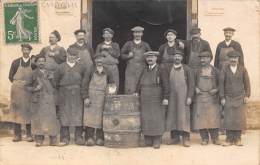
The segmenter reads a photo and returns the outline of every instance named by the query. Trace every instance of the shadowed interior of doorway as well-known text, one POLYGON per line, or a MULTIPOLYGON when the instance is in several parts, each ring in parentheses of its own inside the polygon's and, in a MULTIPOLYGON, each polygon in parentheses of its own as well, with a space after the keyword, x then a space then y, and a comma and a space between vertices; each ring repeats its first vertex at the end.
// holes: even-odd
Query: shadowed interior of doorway
MULTIPOLYGON (((96 48, 97 44, 103 41, 102 34, 102 29, 108 27, 112 28, 115 32, 114 36, 113 41, 118 42, 121 48, 125 42, 132 39, 132 33, 130 29, 135 26, 141 26, 145 28, 144 33, 143 40, 149 43, 153 51, 158 49, 160 45, 166 42, 166 40, 164 36, 164 32, 169 28, 175 29, 178 33, 178 39, 186 39, 187 19, 187 4, 186 0, 129 0, 125 1, 113 0, 99 0, 93 1, 92 26, 92 38, 93 48, 96 48)), ((122 93, 124 86, 124 75, 126 64, 121 59, 119 64, 120 80, 120 93, 122 93)))

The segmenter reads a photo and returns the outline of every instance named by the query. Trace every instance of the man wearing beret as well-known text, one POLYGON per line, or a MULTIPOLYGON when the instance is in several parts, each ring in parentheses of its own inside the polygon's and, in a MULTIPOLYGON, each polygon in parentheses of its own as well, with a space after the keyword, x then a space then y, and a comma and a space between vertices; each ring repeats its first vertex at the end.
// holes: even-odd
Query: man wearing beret
POLYGON ((158 57, 158 62, 162 65, 166 65, 170 66, 173 62, 173 56, 174 52, 178 49, 184 49, 184 43, 179 40, 176 39, 177 35, 177 32, 173 29, 168 29, 164 34, 165 38, 167 39, 167 43, 165 43, 159 47, 159 53, 160 53, 158 57))
POLYGON ((17 142, 22 140, 22 132, 21 127, 22 125, 26 125, 26 136, 27 134, 26 140, 30 142, 34 141, 33 140, 31 132, 31 123, 30 125, 31 120, 30 105, 31 95, 30 91, 26 90, 25 86, 29 83, 32 75, 32 71, 35 67, 36 66, 32 65, 32 60, 30 56, 31 50, 32 50, 32 46, 28 44, 22 44, 21 47, 22 53, 22 57, 15 59, 12 63, 9 74, 9 79, 12 84, 11 89, 11 99, 10 112, 12 119, 14 123, 14 137, 13 142, 17 142))
POLYGON ((119 62, 118 59, 120 55, 120 48, 118 43, 112 41, 113 35, 114 35, 114 31, 110 28, 106 28, 104 29, 103 30, 103 35, 104 41, 97 46, 96 50, 96 54, 98 54, 102 52, 105 56, 104 60, 103 58, 103 63, 106 68, 109 69, 112 74, 116 84, 118 90, 119 86, 119 75, 118 66, 117 66, 119 62))
POLYGON ((78 49, 72 48, 74 47, 69 47, 67 51, 68 55, 67 56, 67 62, 60 64, 54 74, 54 80, 56 87, 58 91, 58 99, 60 122, 61 126, 60 133, 60 141, 68 145, 70 141, 70 134, 69 127, 75 127, 75 132, 74 137, 76 145, 82 145, 85 143, 82 136, 83 128, 82 129, 83 121, 83 108, 84 92, 86 91, 86 87, 82 84, 86 70, 86 65, 83 65, 76 60, 79 58, 78 49))
POLYGON ((180 139, 182 136, 182 143, 185 148, 190 146, 189 140, 190 132, 190 105, 191 105, 194 93, 194 78, 193 71, 189 67, 182 63, 183 56, 183 52, 177 49, 174 54, 174 63, 169 67, 164 68, 166 76, 162 77, 165 78, 164 82, 168 82, 167 88, 166 92, 168 92, 169 98, 169 102, 168 109, 166 113, 166 131, 171 131, 171 141, 167 144, 176 144, 180 143, 180 139))
POLYGON ((192 114, 193 120, 193 127, 195 130, 199 130, 200 135, 202 140, 200 145, 207 145, 209 142, 209 136, 211 137, 212 143, 216 145, 220 145, 218 134, 218 129, 220 126, 220 107, 219 102, 218 91, 219 71, 210 64, 213 57, 211 53, 207 51, 204 51, 199 54, 201 65, 195 72, 195 88, 196 94, 194 99, 193 108, 193 116, 192 114))
POLYGON ((211 53, 211 49, 209 43, 205 40, 204 40, 200 37, 201 35, 201 29, 199 28, 193 28, 190 32, 191 36, 191 40, 186 41, 185 48, 185 52, 186 58, 185 60, 187 65, 193 69, 195 69, 199 67, 200 65, 200 59, 198 56, 200 52, 207 51, 211 53))
POLYGON ((103 120, 103 113, 105 101, 106 91, 109 84, 114 84, 113 76, 109 70, 103 65, 103 61, 106 57, 106 56, 105 52, 97 54, 94 58, 95 64, 91 69, 92 70, 87 71, 84 80, 84 85, 86 88, 86 90, 84 98, 85 98, 84 103, 84 120, 83 122, 86 130, 85 135, 86 144, 87 146, 91 146, 95 145, 102 146, 104 145, 103 120), (93 138, 95 137, 96 139, 93 138))
POLYGON ((141 73, 144 68, 146 64, 145 63, 144 53, 151 50, 149 44, 143 41, 142 40, 142 39, 144 28, 139 26, 135 26, 137 27, 132 28, 133 33, 133 37, 134 37, 133 41, 129 41, 125 43, 121 50, 121 58, 127 62, 127 65, 125 73, 125 94, 132 94, 135 92, 138 81, 140 77, 141 73))
POLYGON ((86 31, 82 29, 79 29, 74 32, 77 42, 69 46, 69 48, 72 48, 78 51, 78 61, 83 64, 87 66, 87 69, 90 69, 93 64, 94 51, 93 50, 90 44, 86 42, 86 31))
POLYGON ((222 146, 229 146, 233 144, 239 146, 243 145, 241 141, 241 135, 242 131, 246 128, 246 104, 251 92, 249 76, 246 68, 239 64, 239 57, 241 56, 240 52, 233 50, 228 53, 229 60, 229 64, 224 68, 222 70, 220 74, 220 83, 219 83, 221 103, 224 108, 224 127, 226 130, 226 137, 227 135, 226 141, 222 146))
POLYGON ((168 105, 168 89, 167 91, 168 82, 167 78, 162 78, 162 76, 165 76, 165 73, 156 63, 159 52, 149 51, 145 53, 147 65, 142 74, 140 78, 139 82, 137 86, 137 93, 140 93, 141 103, 141 119, 142 127, 141 131, 144 136, 146 146, 153 146, 155 149, 160 148, 161 138, 165 130, 165 106, 168 105))

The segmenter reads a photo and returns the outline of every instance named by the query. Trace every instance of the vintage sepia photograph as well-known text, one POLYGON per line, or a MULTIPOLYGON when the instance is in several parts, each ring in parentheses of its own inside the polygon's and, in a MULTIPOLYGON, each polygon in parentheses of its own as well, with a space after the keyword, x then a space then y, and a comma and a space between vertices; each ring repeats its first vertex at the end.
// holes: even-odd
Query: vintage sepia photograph
POLYGON ((154 165, 260 165, 260 0, 0 0, 0 165, 154 165))

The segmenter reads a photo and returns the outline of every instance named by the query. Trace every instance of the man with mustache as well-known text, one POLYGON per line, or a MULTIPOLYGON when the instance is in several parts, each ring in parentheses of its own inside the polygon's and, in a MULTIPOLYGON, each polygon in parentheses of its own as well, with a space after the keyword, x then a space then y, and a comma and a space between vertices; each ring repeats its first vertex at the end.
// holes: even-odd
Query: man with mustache
POLYGON ((144 28, 139 26, 135 26, 137 27, 132 28, 133 33, 133 37, 134 37, 133 41, 129 41, 125 43, 121 50, 121 58, 127 62, 127 65, 125 73, 125 94, 131 94, 135 93, 136 87, 142 71, 144 68, 146 64, 145 63, 144 53, 151 50, 149 44, 143 41, 142 40, 142 39, 144 28))
POLYGON ((166 76, 162 76, 166 79, 164 81, 169 83, 168 86, 169 99, 169 103, 166 118, 166 131, 171 131, 171 141, 167 144, 176 144, 180 143, 180 139, 182 136, 182 143, 184 147, 190 147, 190 143, 189 139, 190 135, 190 105, 191 105, 194 93, 194 76, 192 71, 189 67, 182 63, 184 53, 178 49, 174 54, 174 63, 169 67, 164 67, 166 76))
POLYGON ((11 89, 11 96, 10 115, 12 118, 13 123, 14 121, 14 137, 13 142, 18 142, 22 140, 22 128, 21 130, 22 125, 26 125, 26 141, 30 142, 34 141, 33 140, 31 132, 31 115, 30 110, 31 92, 26 89, 26 85, 28 85, 30 81, 32 75, 32 71, 35 67, 32 63, 32 58, 30 57, 31 49, 32 51, 32 46, 28 44, 21 44, 22 57, 15 59, 12 63, 9 74, 9 79, 12 84, 11 89))
POLYGON ((76 43, 73 44, 68 47, 71 48, 72 48, 78 51, 78 60, 76 60, 84 65, 86 65, 87 69, 90 69, 93 64, 93 61, 94 53, 93 49, 90 44, 86 42, 86 31, 82 29, 79 29, 75 31, 74 34, 76 38, 76 43))
POLYGON ((220 70, 224 68, 225 66, 229 64, 229 58, 227 55, 229 51, 235 50, 239 52, 240 54, 239 60, 239 64, 243 66, 244 64, 243 52, 240 43, 232 39, 233 35, 234 36, 235 29, 230 27, 227 27, 223 29, 225 38, 225 40, 219 43, 217 46, 215 57, 214 66, 220 70))
POLYGON ((221 71, 220 76, 220 80, 219 87, 220 91, 219 94, 221 99, 221 103, 224 108, 224 127, 226 130, 226 141, 222 146, 229 146, 234 144, 237 146, 241 146, 243 145, 241 141, 241 135, 242 131, 246 128, 246 104, 250 95, 251 90, 250 86, 250 82, 248 73, 245 67, 241 66, 239 63, 239 57, 242 55, 237 51, 232 50, 228 53, 229 61, 230 63, 221 71))

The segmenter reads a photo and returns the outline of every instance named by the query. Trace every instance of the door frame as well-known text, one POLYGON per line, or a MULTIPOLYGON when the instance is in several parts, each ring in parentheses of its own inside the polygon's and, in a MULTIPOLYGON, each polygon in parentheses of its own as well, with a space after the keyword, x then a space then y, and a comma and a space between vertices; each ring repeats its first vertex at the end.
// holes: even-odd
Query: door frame
MULTIPOLYGON (((92 17, 93 1, 95 0, 81 0, 81 16, 80 27, 85 30, 86 30, 87 34, 86 39, 92 46, 92 17)), ((198 0, 186 0, 187 2, 187 36, 186 34, 187 38, 185 39, 190 39, 190 30, 195 27, 198 27, 198 0)))

